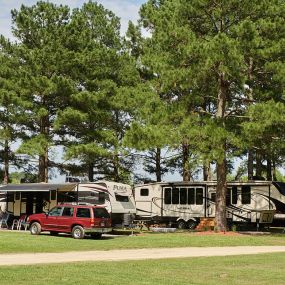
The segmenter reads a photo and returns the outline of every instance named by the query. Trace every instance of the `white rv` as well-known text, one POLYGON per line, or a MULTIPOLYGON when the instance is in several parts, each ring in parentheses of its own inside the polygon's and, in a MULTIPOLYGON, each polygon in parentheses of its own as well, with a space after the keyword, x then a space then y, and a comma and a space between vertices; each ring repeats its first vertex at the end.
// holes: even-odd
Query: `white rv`
MULTIPOLYGON (((162 182, 139 185, 137 185, 134 192, 137 211, 137 219, 143 219, 152 222, 173 224, 180 228, 195 228, 201 218, 210 217, 215 217, 216 182, 162 182)), ((285 183, 278 182, 258 181, 244 182, 229 182, 226 202, 227 217, 230 222, 237 223, 242 222, 253 223, 266 222, 270 222, 273 217, 275 223, 285 224, 285 183)))
POLYGON ((106 207, 111 214, 112 222, 114 226, 126 226, 130 225, 136 213, 135 203, 133 195, 131 186, 126 184, 108 181, 96 181, 98 182, 83 183, 79 183, 77 188, 72 192, 67 193, 63 196, 74 196, 69 199, 62 197, 58 197, 60 202, 68 202, 77 200, 77 203, 102 205, 106 207))

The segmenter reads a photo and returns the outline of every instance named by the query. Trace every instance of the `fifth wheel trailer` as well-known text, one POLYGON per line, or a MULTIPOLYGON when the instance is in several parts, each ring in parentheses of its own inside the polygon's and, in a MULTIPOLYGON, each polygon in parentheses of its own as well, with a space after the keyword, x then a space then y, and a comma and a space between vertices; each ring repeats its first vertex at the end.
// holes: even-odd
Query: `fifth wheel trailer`
MULTIPOLYGON (((173 225, 179 228, 195 228, 201 218, 215 218, 215 210, 216 190, 217 184, 214 180, 213 182, 164 182, 145 184, 135 186, 134 193, 136 204, 136 219, 144 220, 153 223, 165 223, 169 225, 173 225)), ((227 184, 228 188, 226 199, 226 211, 228 222, 233 223, 254 223, 265 222, 269 223, 273 222, 284 226, 285 222, 285 183, 279 182, 257 181, 250 181, 248 182, 230 182, 227 184)))

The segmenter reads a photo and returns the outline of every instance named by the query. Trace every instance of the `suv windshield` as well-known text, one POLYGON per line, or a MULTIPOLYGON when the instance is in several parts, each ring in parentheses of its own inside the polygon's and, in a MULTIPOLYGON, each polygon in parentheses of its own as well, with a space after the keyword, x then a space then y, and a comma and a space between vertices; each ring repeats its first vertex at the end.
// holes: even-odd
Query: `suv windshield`
POLYGON ((94 218, 110 218, 110 216, 106 209, 104 208, 93 208, 94 218))

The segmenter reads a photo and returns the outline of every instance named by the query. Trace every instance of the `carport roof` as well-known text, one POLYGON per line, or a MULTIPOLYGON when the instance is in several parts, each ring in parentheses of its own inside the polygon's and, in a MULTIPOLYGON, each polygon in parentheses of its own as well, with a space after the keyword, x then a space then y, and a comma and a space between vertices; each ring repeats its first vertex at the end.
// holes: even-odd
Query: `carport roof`
POLYGON ((79 184, 77 183, 64 183, 60 184, 46 183, 25 183, 23 184, 14 184, 0 185, 0 192, 4 191, 5 192, 34 192, 39 191, 44 192, 52 190, 65 191, 71 191, 75 190, 76 186, 79 184))

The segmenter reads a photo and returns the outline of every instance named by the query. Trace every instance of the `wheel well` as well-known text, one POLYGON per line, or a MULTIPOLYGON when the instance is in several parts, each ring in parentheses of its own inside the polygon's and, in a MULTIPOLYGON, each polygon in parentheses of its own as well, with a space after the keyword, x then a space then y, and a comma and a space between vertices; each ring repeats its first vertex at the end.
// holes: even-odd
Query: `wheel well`
POLYGON ((81 226, 83 228, 85 227, 80 224, 74 224, 71 226, 71 230, 76 226, 81 226))
POLYGON ((30 225, 35 222, 39 223, 41 225, 40 221, 36 220, 31 220, 33 221, 29 221, 29 223, 30 225))

